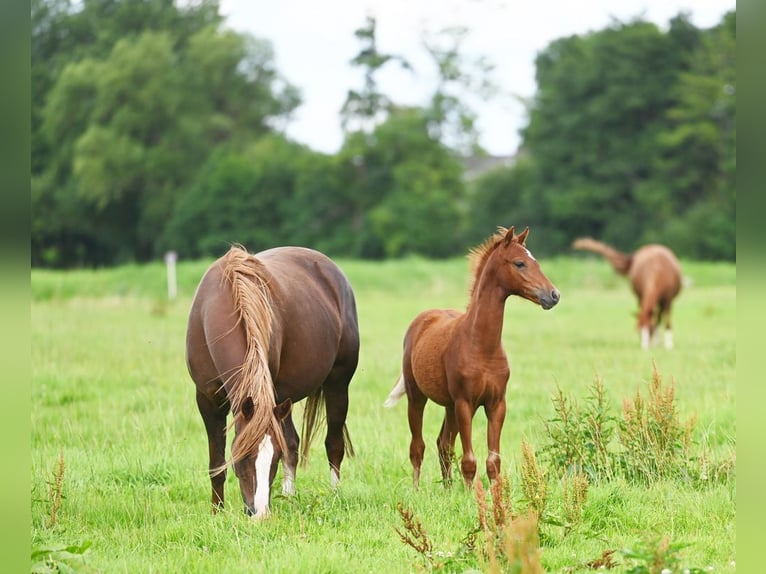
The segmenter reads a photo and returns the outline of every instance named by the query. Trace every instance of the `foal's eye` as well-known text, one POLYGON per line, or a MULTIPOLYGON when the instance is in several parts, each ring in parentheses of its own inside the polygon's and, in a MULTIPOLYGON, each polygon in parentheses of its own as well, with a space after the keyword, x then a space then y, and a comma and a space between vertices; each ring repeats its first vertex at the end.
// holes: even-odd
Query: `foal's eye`
POLYGON ((524 261, 518 260, 520 261, 514 261, 514 266, 518 269, 522 269, 526 267, 526 263, 524 261))

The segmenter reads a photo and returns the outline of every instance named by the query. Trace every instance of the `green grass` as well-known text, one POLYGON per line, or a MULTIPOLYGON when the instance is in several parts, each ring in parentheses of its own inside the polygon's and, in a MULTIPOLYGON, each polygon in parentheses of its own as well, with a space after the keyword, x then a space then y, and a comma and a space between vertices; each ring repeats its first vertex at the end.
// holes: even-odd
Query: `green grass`
MULTIPOLYGON (((465 307, 468 271, 465 260, 430 261, 415 258, 377 263, 340 260, 356 291, 362 344, 359 368, 352 384, 348 424, 358 456, 343 463, 341 489, 332 492, 321 440, 314 443, 308 467, 298 471, 296 498, 272 498, 273 518, 257 523, 244 516, 236 478, 229 472, 225 513, 210 516, 206 438, 184 362, 185 320, 195 286, 209 262, 183 262, 178 266, 179 299, 165 301, 165 268, 160 264, 93 271, 32 271, 32 548, 91 544, 76 567, 104 572, 410 572, 425 566, 420 557, 400 541, 394 529, 402 526, 396 503, 414 509, 436 551, 460 555, 463 540, 477 525, 476 503, 458 482, 450 491, 441 487, 435 443, 443 412, 433 404, 426 409, 425 429, 427 445, 419 493, 412 492, 405 404, 388 410, 381 407, 399 372, 402 336, 413 316, 427 307, 465 307), (50 489, 61 453, 65 463, 57 521, 49 526, 50 489)), ((722 460, 735 449, 736 271, 734 265, 682 262, 689 281, 674 310, 676 350, 641 351, 633 317, 636 305, 627 285, 602 261, 591 258, 560 258, 540 262, 562 294, 562 302, 550 313, 514 297, 507 302, 503 341, 511 363, 507 416, 502 438, 503 470, 509 472, 517 508, 523 508, 518 471, 522 436, 536 449, 545 443, 544 420, 553 416, 551 399, 557 384, 568 394, 583 400, 596 376, 601 378, 614 411, 652 378, 652 359, 666 382, 674 379, 680 417, 696 414, 695 446, 722 460)), ((690 544, 682 552, 683 565, 730 573, 735 556, 735 485, 732 479, 702 487, 669 480, 642 486, 618 480, 591 485, 581 521, 566 537, 561 527, 542 523, 542 562, 547 572, 588 571, 580 566, 608 549, 632 548, 653 537, 668 535, 673 543, 690 544)), ((485 483, 486 419, 480 410, 474 421, 474 446, 485 483)), ((550 510, 563 515, 560 483, 551 480, 550 510)), ((464 571, 481 565, 470 557, 455 560, 445 571, 464 571)))

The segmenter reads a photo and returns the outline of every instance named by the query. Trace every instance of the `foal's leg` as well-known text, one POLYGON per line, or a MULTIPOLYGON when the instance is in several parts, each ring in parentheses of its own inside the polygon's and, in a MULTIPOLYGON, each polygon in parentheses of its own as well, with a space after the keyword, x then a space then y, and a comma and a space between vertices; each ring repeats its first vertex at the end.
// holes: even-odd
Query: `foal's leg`
POLYGON ((295 494, 295 478, 298 461, 299 443, 299 437, 292 419, 292 411, 286 417, 282 424, 287 450, 283 453, 282 464, 283 471, 282 488, 282 494, 288 496, 295 494))
POLYGON ((472 419, 475 411, 469 402, 461 399, 455 402, 455 414, 463 452, 461 463, 461 469, 464 480, 467 487, 471 488, 475 477, 477 464, 475 455, 472 449, 472 419))
POLYGON ((418 389, 416 384, 406 383, 408 388, 408 422, 411 434, 411 439, 409 453, 411 463, 413 467, 413 486, 416 491, 419 487, 420 472, 425 449, 425 443, 423 439, 422 428, 424 410, 428 398, 418 389))
POLYGON ((488 421, 487 439, 488 449, 488 455, 486 463, 487 474, 491 482, 494 481, 500 473, 500 437, 506 413, 506 400, 504 398, 491 405, 485 405, 485 411, 488 421))
POLYGON ((225 463, 226 433, 226 417, 228 413, 228 407, 210 399, 209 397, 198 390, 196 394, 196 401, 207 432, 209 447, 209 468, 212 491, 212 508, 213 514, 223 507, 224 499, 224 487, 226 476, 226 471, 223 467, 225 463), (214 470, 223 468, 219 473, 213 474, 214 470))
POLYGON ((457 431, 457 424, 453 407, 449 406, 445 408, 445 416, 440 433, 437 439, 437 445, 442 475, 445 487, 450 486, 452 481, 451 470, 451 466, 454 453, 454 446, 458 432, 457 431))

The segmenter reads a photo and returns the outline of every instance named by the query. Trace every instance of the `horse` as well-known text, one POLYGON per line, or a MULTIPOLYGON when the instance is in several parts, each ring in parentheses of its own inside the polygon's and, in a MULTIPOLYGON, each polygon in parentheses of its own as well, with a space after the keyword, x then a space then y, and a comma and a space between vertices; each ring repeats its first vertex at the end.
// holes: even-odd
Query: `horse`
POLYGON ((358 320, 354 295, 348 279, 335 263, 318 251, 299 247, 277 247, 253 255, 237 244, 208 268, 195 291, 188 320, 186 339, 186 363, 196 389, 196 402, 207 433, 213 514, 223 507, 226 468, 233 465, 247 514, 260 518, 270 515, 270 492, 280 458, 283 466, 282 494, 293 495, 300 442, 302 463, 306 461, 311 441, 321 416, 320 407, 324 401, 327 432, 325 446, 330 468, 330 484, 335 489, 340 479, 340 466, 345 454, 354 455, 347 429, 348 387, 358 363, 359 347, 358 320), (305 398, 302 434, 300 440, 292 419, 292 405, 305 398), (235 433, 230 460, 226 460, 226 435, 233 425, 235 433), (229 412, 233 415, 230 425, 226 423, 229 412))
POLYGON ((624 253, 604 243, 585 236, 574 241, 572 245, 574 249, 591 251, 602 255, 612 266, 618 274, 629 278, 633 290, 638 299, 639 309, 637 319, 642 349, 649 349, 651 339, 656 339, 657 330, 664 317, 665 325, 664 344, 667 349, 673 349, 673 337, 671 321, 671 305, 680 292, 682 285, 682 275, 679 261, 670 248, 659 244, 651 244, 641 247, 632 253, 624 253))
POLYGON ((472 445, 472 420, 479 406, 483 406, 488 420, 487 440, 489 453, 486 462, 486 472, 492 482, 500 473, 500 437, 506 414, 506 388, 510 373, 509 363, 501 342, 505 303, 509 295, 516 295, 540 305, 545 311, 553 308, 560 301, 560 293, 542 272, 538 263, 525 245, 529 227, 516 236, 513 225, 509 230, 502 227, 482 244, 469 252, 473 280, 470 290, 470 298, 466 311, 432 309, 421 312, 410 324, 404 338, 401 374, 384 405, 390 408, 406 393, 408 401, 408 419, 411 435, 409 456, 413 469, 413 488, 418 488, 425 445, 422 434, 423 413, 428 399, 445 408, 445 416, 436 442, 444 485, 451 485, 451 468, 456 438, 459 433, 462 446, 461 472, 466 486, 471 489, 475 476, 477 464, 472 445))

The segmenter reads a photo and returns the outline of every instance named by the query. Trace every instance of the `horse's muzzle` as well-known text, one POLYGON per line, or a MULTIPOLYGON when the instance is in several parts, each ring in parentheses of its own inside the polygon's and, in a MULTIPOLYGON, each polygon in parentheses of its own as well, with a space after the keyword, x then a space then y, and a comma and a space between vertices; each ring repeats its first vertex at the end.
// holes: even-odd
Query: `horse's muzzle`
POLYGON ((539 297, 539 301, 541 306, 544 310, 548 310, 552 308, 559 302, 560 298, 560 294, 558 290, 554 288, 549 292, 544 291, 540 293, 539 297))

